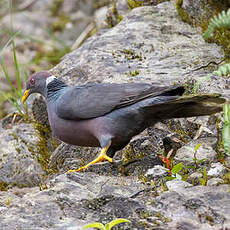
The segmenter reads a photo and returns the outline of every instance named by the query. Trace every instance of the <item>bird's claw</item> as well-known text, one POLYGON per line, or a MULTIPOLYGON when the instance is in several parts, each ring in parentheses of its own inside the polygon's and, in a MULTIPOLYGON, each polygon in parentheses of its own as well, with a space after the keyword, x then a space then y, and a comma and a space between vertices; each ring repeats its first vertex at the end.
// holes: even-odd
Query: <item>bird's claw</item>
POLYGON ((69 173, 83 171, 81 170, 86 169, 90 166, 94 164, 99 162, 103 162, 105 160, 109 161, 111 164, 113 161, 113 159, 106 155, 107 149, 108 151, 109 146, 107 146, 101 150, 101 152, 98 157, 91 162, 84 166, 80 167, 80 168, 67 171, 67 175, 69 173))

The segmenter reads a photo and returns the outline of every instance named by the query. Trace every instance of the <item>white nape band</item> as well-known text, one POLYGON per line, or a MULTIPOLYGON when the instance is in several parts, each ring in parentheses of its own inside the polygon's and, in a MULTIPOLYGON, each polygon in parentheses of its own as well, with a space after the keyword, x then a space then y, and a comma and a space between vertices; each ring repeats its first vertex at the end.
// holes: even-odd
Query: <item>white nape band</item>
POLYGON ((46 86, 51 82, 56 79, 58 79, 53 75, 52 75, 46 79, 46 86))

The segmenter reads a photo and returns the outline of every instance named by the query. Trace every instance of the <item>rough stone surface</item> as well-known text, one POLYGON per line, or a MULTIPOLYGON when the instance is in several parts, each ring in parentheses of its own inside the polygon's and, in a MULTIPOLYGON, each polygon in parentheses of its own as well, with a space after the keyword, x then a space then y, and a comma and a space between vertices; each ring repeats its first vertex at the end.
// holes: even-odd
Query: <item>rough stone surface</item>
POLYGON ((175 159, 180 160, 191 163, 194 162, 194 158, 195 148, 198 144, 202 144, 201 145, 198 150, 197 149, 196 156, 197 160, 201 160, 203 159, 206 161, 213 161, 217 156, 217 154, 213 149, 208 142, 206 138, 202 139, 197 139, 199 140, 192 141, 187 145, 184 146, 178 150, 176 154, 175 159))
POLYGON ((200 183, 200 178, 204 177, 203 176, 203 174, 199 172, 195 172, 191 174, 190 174, 188 178, 188 182, 194 185, 199 185, 200 183))
POLYGON ((160 165, 157 165, 153 167, 154 168, 148 169, 148 170, 145 174, 146 177, 154 179, 155 178, 157 178, 167 176, 168 172, 167 174, 167 169, 164 167, 160 165))
POLYGON ((171 191, 180 191, 180 189, 189 187, 193 186, 191 184, 185 181, 177 179, 173 179, 175 180, 168 181, 167 180, 166 185, 170 192, 171 191))
POLYGON ((41 191, 37 188, 25 189, 17 189, 10 191, 1 193, 0 200, 1 207, 0 216, 0 228, 5 230, 20 229, 74 229, 79 230, 87 223, 94 222, 95 220, 108 222, 119 216, 130 219, 133 218, 134 227, 140 211, 147 212, 146 207, 143 202, 129 198, 136 192, 143 189, 144 186, 134 178, 123 178, 122 180, 117 177, 108 177, 98 176, 93 173, 87 173, 83 174, 77 174, 67 175, 65 174, 58 176, 47 184, 48 189, 41 191))
MULTIPOLYGON (((115 155, 116 165, 105 163, 95 165, 86 172, 69 174, 63 174, 69 169, 76 168, 94 158, 99 149, 94 148, 83 148, 62 144, 52 153, 50 165, 53 169, 58 170, 58 174, 49 175, 46 181, 39 179, 44 172, 34 156, 29 151, 27 156, 28 147, 32 142, 32 148, 36 149, 37 136, 33 127, 28 124, 17 124, 5 131, 0 124, 0 154, 3 160, 0 164, 0 176, 7 182, 32 186, 39 183, 41 187, 23 188, 14 187, 7 191, 0 191, 0 229, 8 230, 25 229, 41 230, 45 229, 58 230, 64 229, 71 230, 81 229, 84 225, 95 221, 106 223, 116 218, 128 218, 132 223, 132 227, 128 224, 120 225, 118 229, 142 230, 149 229, 167 230, 182 229, 220 230, 230 226, 230 185, 208 186, 192 186, 187 182, 175 180, 167 182, 168 192, 164 182, 164 176, 160 186, 154 183, 146 183, 145 173, 149 170, 162 163, 156 154, 167 154, 172 148, 177 154, 177 160, 182 161, 185 155, 178 155, 182 148, 187 155, 187 150, 184 145, 190 146, 189 157, 193 158, 193 150, 197 143, 203 143, 196 154, 198 159, 207 157, 209 161, 215 161, 218 132, 216 125, 218 119, 214 116, 207 118, 176 119, 172 121, 159 123, 155 128, 149 128, 133 139, 125 149, 115 155), (12 137, 12 131, 16 132, 18 138, 12 137), (18 145, 20 153, 16 151, 18 145), (203 130, 199 129, 204 126, 203 130)), ((183 83, 187 81, 188 91, 193 91, 193 82, 206 75, 211 70, 201 68, 196 71, 193 70, 212 61, 218 62, 224 56, 217 45, 204 42, 198 28, 193 28, 181 21, 174 6, 173 2, 166 2, 153 7, 147 6, 134 9, 115 27, 101 31, 87 40, 80 48, 65 56, 62 62, 50 71, 70 84, 80 84, 88 82, 157 82, 163 84, 183 83), (136 76, 132 76, 136 69, 140 72, 136 76)), ((213 76, 210 81, 203 81, 198 89, 205 92, 219 92, 230 98, 229 79, 213 76)), ((47 124, 43 105, 39 107, 36 103, 33 107, 34 117, 43 124, 47 124)), ((72 9, 65 6, 66 13, 72 9)), ((52 0, 44 0, 46 4, 52 0)), ((35 1, 42 6, 41 1, 35 1)))
POLYGON ((172 230, 173 229, 197 229, 201 230, 222 229, 228 228, 230 226, 229 215, 230 207, 229 200, 230 196, 229 189, 229 185, 221 185, 214 188, 211 186, 198 186, 186 188, 181 188, 178 192, 172 191, 164 192, 163 194, 156 198, 155 206, 160 208, 159 209, 163 215, 165 214, 168 218, 172 218, 174 221, 169 223, 172 230))
POLYGON ((5 130, 2 130, 0 134, 0 183, 5 183, 10 185, 27 186, 33 186, 37 185, 42 182, 42 177, 45 173, 42 168, 38 162, 35 154, 39 152, 37 144, 39 140, 38 134, 36 132, 30 124, 21 124, 5 130), (33 152, 30 151, 33 150, 33 152))
MULTIPOLYGON (((219 48, 214 44, 205 43, 201 36, 199 29, 190 26, 182 22, 178 19, 178 15, 173 3, 166 2, 153 7, 141 7, 133 9, 118 25, 102 34, 97 35, 90 38, 78 49, 67 55, 60 64, 55 67, 52 72, 58 76, 63 77, 67 82, 71 83, 102 82, 125 82, 136 81, 170 83, 192 79, 204 76, 206 74, 203 69, 193 72, 188 72, 198 67, 197 65, 207 64, 210 60, 215 60, 223 58, 219 48), (86 75, 80 77, 78 74, 79 69, 88 71, 86 75), (139 69, 139 74, 135 76, 130 76, 130 71, 133 72, 139 69)), ((215 84, 218 80, 214 78, 211 82, 206 82, 207 92, 222 92, 226 82, 222 82, 219 86, 215 84)))
POLYGON ((223 175, 227 172, 227 168, 226 168, 219 162, 215 163, 213 163, 212 162, 211 167, 207 173, 208 176, 218 177, 219 176, 225 176, 223 175))
POLYGON ((208 180, 207 185, 208 186, 216 186, 220 184, 223 184, 224 182, 224 180, 220 178, 212 178, 208 180))
POLYGON ((219 229, 225 226, 229 226, 229 220, 230 206, 229 202, 230 196, 228 192, 230 188, 228 185, 221 185, 215 188, 206 186, 200 186, 185 188, 181 187, 176 191, 166 191, 156 197, 151 189, 145 186, 135 177, 113 177, 99 176, 90 172, 82 174, 76 173, 68 175, 64 174, 57 176, 46 184, 46 189, 40 191, 37 187, 33 188, 12 189, 7 192, 0 192, 0 228, 5 230, 20 229, 75 229, 79 230, 86 224, 96 221, 106 223, 118 217, 126 218, 132 221, 132 225, 120 225, 118 229, 142 230, 147 229, 209 229, 219 229), (186 226, 186 228, 182 228, 178 226, 186 226))

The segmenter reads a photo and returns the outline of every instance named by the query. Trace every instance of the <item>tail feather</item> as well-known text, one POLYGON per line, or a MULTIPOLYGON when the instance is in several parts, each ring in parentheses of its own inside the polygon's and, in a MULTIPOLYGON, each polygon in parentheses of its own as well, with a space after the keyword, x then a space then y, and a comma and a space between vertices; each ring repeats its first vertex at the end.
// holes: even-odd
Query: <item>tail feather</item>
POLYGON ((171 97, 167 97, 167 100, 163 100, 162 102, 149 105, 144 108, 147 120, 151 120, 151 116, 155 120, 161 120, 175 118, 189 117, 209 115, 222 111, 223 104, 226 100, 218 94, 204 94, 200 95, 194 95, 184 96, 174 97, 176 96, 171 97))

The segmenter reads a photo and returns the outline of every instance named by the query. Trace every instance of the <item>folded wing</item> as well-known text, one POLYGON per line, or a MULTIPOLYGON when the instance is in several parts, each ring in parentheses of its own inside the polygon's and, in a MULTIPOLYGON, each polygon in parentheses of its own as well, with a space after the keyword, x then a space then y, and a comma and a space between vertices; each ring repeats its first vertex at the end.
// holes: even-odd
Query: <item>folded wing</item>
POLYGON ((144 99, 161 95, 170 96, 182 95, 184 91, 184 87, 180 86, 163 86, 141 83, 129 83, 125 84, 89 84, 82 86, 69 87, 64 91, 59 98, 56 103, 56 112, 58 116, 64 119, 75 120, 95 118, 96 117, 102 116, 112 111, 123 107, 128 106, 144 99))

